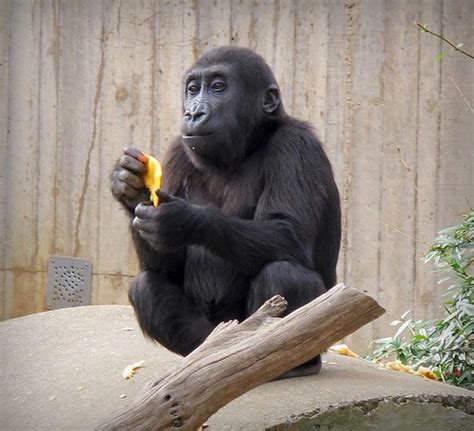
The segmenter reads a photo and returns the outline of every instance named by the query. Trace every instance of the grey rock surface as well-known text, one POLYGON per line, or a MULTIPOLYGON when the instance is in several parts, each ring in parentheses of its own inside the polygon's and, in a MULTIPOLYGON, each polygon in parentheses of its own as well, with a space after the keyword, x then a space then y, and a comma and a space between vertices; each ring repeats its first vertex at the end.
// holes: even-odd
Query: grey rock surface
MULTIPOLYGON (((51 311, 10 320, 0 323, 1 368, 0 429, 6 431, 89 430, 118 410, 125 408, 144 387, 146 383, 180 363, 181 359, 158 345, 145 339, 138 327, 131 307, 111 305, 82 307, 51 311), (122 372, 126 366, 142 360, 145 364, 130 381, 122 379, 122 372)), ((307 430, 311 429, 330 430, 455 430, 474 429, 474 403, 471 392, 409 374, 382 369, 366 361, 328 353, 324 357, 323 371, 316 376, 270 382, 251 391, 230 403, 209 419, 209 430, 307 430)))

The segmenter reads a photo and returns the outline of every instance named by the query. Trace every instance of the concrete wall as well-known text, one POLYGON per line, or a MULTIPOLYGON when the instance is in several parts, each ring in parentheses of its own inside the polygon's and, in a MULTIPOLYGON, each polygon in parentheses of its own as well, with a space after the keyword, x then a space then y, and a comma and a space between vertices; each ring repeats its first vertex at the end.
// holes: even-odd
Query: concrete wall
POLYGON ((224 44, 247 46, 262 54, 277 73, 287 111, 314 124, 332 161, 342 197, 344 233, 339 267, 340 280, 372 293, 389 310, 387 316, 361 330, 350 342, 364 347, 371 338, 386 335, 387 323, 408 309, 414 309, 416 317, 432 317, 439 312, 442 292, 435 282, 431 266, 420 261, 438 229, 459 222, 459 216, 473 201, 473 62, 430 35, 420 33, 414 23, 419 22, 474 51, 474 3, 470 0, 399 1, 395 0, 208 1, 118 1, 74 0, 62 1, 0 1, 0 140, 1 144, 0 275, 1 315, 3 319, 44 310, 48 259, 53 254, 82 257, 93 261, 93 303, 125 303, 128 280, 137 272, 137 263, 127 232, 127 220, 110 197, 108 177, 113 163, 127 144, 161 155, 178 130, 180 111, 180 80, 183 72, 205 49, 224 44), (451 52, 441 63, 434 58, 442 49, 451 52))

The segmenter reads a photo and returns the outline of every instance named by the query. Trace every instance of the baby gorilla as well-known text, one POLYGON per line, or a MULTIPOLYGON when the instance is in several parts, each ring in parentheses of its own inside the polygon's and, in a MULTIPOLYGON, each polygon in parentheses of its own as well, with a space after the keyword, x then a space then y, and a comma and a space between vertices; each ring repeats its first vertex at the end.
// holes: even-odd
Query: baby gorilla
MULTIPOLYGON (((328 158, 310 126, 286 114, 280 96, 280 91, 271 69, 260 56, 245 48, 225 47, 211 50, 201 57, 185 75, 182 133, 170 147, 163 164, 164 182, 159 194, 161 204, 156 208, 146 202, 149 195, 143 184, 144 164, 139 160, 140 150, 129 148, 118 161, 112 175, 112 194, 130 213, 132 234, 142 270, 132 284, 129 295, 144 333, 173 351, 185 356, 201 344, 219 322, 235 319, 243 320, 274 295, 279 294, 286 298, 290 312, 319 296, 335 284, 341 231, 339 197, 328 158)), ((287 373, 284 377, 317 373, 321 367, 320 356, 287 373)))

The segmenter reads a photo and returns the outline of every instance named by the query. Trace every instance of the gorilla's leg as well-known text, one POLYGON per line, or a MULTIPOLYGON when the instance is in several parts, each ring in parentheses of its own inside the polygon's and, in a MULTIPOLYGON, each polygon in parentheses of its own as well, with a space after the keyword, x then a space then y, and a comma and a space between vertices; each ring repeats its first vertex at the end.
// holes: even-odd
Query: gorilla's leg
POLYGON ((190 298, 185 295, 181 287, 174 284, 158 273, 153 271, 145 271, 133 279, 129 292, 129 298, 135 310, 136 315, 141 328, 146 335, 155 340, 170 350, 185 356, 201 344, 214 328, 204 315, 198 311, 190 298))
MULTIPOLYGON (((256 311, 266 300, 276 295, 281 295, 287 300, 288 304, 287 314, 309 302, 327 291, 326 290, 321 278, 318 273, 299 265, 286 262, 274 262, 265 266, 254 279, 251 284, 247 305, 247 310, 249 315, 256 311)), ((320 371, 322 364, 320 354, 318 356, 296 368, 285 373, 279 378, 295 377, 316 374, 320 371)))

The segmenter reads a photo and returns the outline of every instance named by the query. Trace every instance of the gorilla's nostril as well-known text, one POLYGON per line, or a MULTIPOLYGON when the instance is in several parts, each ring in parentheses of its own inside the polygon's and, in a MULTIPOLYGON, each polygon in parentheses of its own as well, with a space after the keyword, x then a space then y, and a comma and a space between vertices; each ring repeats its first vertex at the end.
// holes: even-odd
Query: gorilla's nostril
POLYGON ((207 115, 205 111, 201 110, 200 110, 191 114, 191 120, 194 121, 204 121, 207 115))

